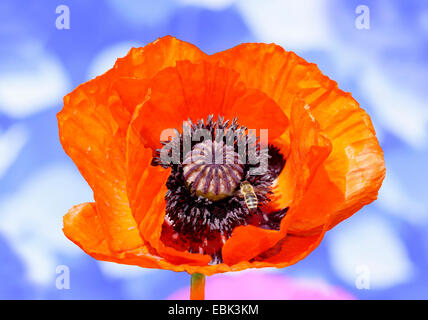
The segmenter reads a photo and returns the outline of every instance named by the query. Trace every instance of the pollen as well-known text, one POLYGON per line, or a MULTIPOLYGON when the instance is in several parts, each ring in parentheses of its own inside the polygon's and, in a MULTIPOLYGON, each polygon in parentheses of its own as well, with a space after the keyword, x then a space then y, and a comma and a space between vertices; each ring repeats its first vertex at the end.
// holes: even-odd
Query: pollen
POLYGON ((244 166, 233 146, 230 146, 221 141, 220 142, 207 140, 203 142, 196 144, 190 152, 186 156, 183 163, 183 170, 184 178, 188 187, 198 195, 213 201, 219 201, 232 195, 242 179, 244 172, 244 166))

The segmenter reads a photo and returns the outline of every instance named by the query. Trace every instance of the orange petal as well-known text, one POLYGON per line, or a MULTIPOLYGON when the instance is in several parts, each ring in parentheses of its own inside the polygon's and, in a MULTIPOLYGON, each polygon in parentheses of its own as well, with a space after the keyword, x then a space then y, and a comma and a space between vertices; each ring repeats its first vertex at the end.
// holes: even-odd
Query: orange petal
POLYGON ((328 213, 326 222, 322 227, 319 233, 308 236, 304 236, 288 234, 277 243, 276 245, 262 253, 253 259, 252 266, 256 268, 272 267, 283 268, 294 264, 308 256, 321 242, 330 224, 330 219, 331 217, 328 213))
POLYGON ((128 77, 133 78, 148 79, 153 77, 161 70, 167 67, 175 66, 176 62, 182 60, 196 61, 206 59, 207 55, 194 45, 184 41, 182 41, 170 36, 165 36, 143 47, 137 48, 132 48, 126 56, 118 59, 114 67, 117 77, 128 77))
POLYGON ((328 228, 328 224, 325 224, 320 233, 314 235, 308 236, 288 235, 274 247, 260 255, 260 256, 255 259, 260 262, 259 267, 273 266, 279 268, 287 267, 294 264, 303 259, 311 253, 320 243, 324 236, 324 235, 328 228))
POLYGON ((146 148, 142 142, 142 138, 139 133, 146 120, 139 115, 143 109, 143 104, 139 104, 135 110, 133 118, 128 129, 127 138, 127 192, 129 197, 129 201, 135 221, 139 224, 150 208, 155 197, 166 183, 170 171, 159 166, 152 166, 151 163, 153 158, 152 149, 146 148))
MULTIPOLYGON (((148 86, 148 80, 154 76, 161 70, 167 67, 175 66, 177 61, 184 60, 195 61, 204 59, 208 56, 193 45, 170 36, 165 36, 143 47, 136 48, 132 48, 126 56, 117 60, 111 72, 115 74, 113 87, 118 93, 124 105, 128 112, 128 116, 123 124, 127 126, 135 108, 144 98, 147 92, 148 86)), ((114 114, 116 119, 120 119, 125 116, 122 114, 114 114)))
MULTIPOLYGON (((259 89, 272 97, 289 117, 291 112, 293 97, 297 96, 301 98, 311 107, 312 113, 327 137, 332 142, 333 150, 316 177, 309 191, 312 195, 313 200, 319 198, 328 193, 332 216, 331 227, 360 209, 363 205, 368 204, 375 199, 384 177, 385 172, 383 154, 376 138, 374 130, 369 117, 365 112, 351 96, 337 88, 337 84, 321 73, 315 64, 310 64, 292 52, 287 52, 277 45, 252 43, 240 45, 234 48, 213 55, 210 59, 221 62, 225 65, 238 71, 247 87, 259 89)), ((293 229, 296 233, 319 229, 327 218, 312 207, 296 219, 293 229)), ((288 138, 285 134, 281 140, 283 150, 287 150, 288 138)))
POLYGON ((157 253, 171 263, 176 264, 208 264, 212 257, 183 252, 167 247, 161 242, 160 237, 165 215, 165 204, 166 184, 170 171, 159 166, 155 167, 151 165, 152 157, 152 149, 144 147, 141 141, 141 137, 139 133, 146 120, 140 113, 144 109, 143 104, 139 104, 136 109, 128 131, 127 141, 128 193, 130 201, 130 206, 136 222, 143 237, 157 253))
POLYGON ((246 43, 224 51, 215 54, 209 57, 210 60, 219 61, 226 66, 236 70, 240 75, 242 81, 250 88, 255 88, 264 92, 278 103, 287 113, 289 117, 292 103, 290 99, 295 93, 289 89, 294 85, 288 77, 295 66, 302 59, 292 52, 287 52, 279 46, 273 44, 253 43, 246 43))
POLYGON ((66 153, 71 157, 94 192, 94 196, 102 225, 106 232, 111 251, 118 252, 140 247, 143 243, 130 210, 126 190, 125 144, 127 129, 130 121, 138 98, 145 96, 147 88, 141 85, 142 81, 130 80, 126 78, 150 78, 162 68, 173 66, 177 60, 187 59, 191 60, 205 57, 205 54, 194 46, 171 37, 165 37, 154 42, 143 48, 132 49, 127 56, 118 60, 113 69, 99 77, 81 85, 64 98, 64 107, 58 115, 58 120, 61 142, 66 153))
POLYGON ((274 246, 281 238, 281 234, 279 231, 262 229, 251 225, 246 226, 240 226, 234 229, 232 236, 227 240, 222 249, 222 254, 224 262, 229 265, 232 265, 242 261, 247 261, 274 246))
MULTIPOLYGON (((210 275, 223 272, 238 271, 251 268, 283 266, 286 260, 289 262, 295 260, 295 256, 302 255, 302 252, 306 253, 308 245, 303 249, 303 244, 294 244, 293 237, 289 237, 290 245, 288 246, 290 250, 282 250, 275 255, 270 256, 267 261, 243 262, 230 266, 223 263, 218 265, 201 265, 179 263, 186 260, 179 260, 174 263, 153 253, 151 249, 145 246, 135 249, 116 253, 111 251, 107 243, 107 236, 102 227, 101 228, 100 218, 96 211, 96 207, 94 203, 85 203, 72 207, 64 217, 64 226, 63 230, 66 236, 88 254, 98 260, 114 262, 124 264, 135 265, 146 268, 157 268, 176 271, 176 272, 185 271, 190 274, 195 273, 202 273, 206 275, 210 275), (281 257, 284 253, 289 254, 285 257, 281 257)), ((309 242, 311 238, 297 238, 309 242)))
POLYGON ((102 228, 101 219, 97 212, 95 203, 85 203, 77 205, 70 209, 63 219, 64 225, 63 231, 66 236, 88 254, 98 260, 109 261, 127 264, 135 264, 142 267, 153 268, 159 267, 158 260, 161 258, 153 256, 149 253, 147 248, 143 246, 128 252, 124 251, 119 253, 111 251, 109 247, 105 230, 102 228))
POLYGON ((148 86, 148 80, 158 73, 161 70, 168 67, 175 66, 176 62, 182 60, 196 61, 206 59, 207 55, 193 45, 170 36, 165 36, 143 47, 136 48, 132 48, 125 57, 117 59, 116 63, 112 69, 107 72, 113 76, 108 80, 112 82, 112 90, 117 92, 122 102, 126 112, 122 110, 111 109, 112 114, 121 127, 127 127, 135 108, 144 98, 147 92, 148 86))
POLYGON ((162 70, 150 81, 149 98, 145 103, 141 115, 145 120, 140 132, 146 146, 155 149, 160 147, 160 137, 162 132, 167 129, 182 128, 183 122, 190 118, 194 122, 200 119, 205 119, 213 113, 215 121, 218 115, 223 116, 228 120, 238 116, 238 121, 250 129, 269 129, 269 139, 273 140, 285 131, 287 124, 287 118, 275 102, 262 92, 254 89, 247 89, 243 83, 238 81, 239 75, 233 70, 221 67, 216 64, 204 62, 192 63, 188 61, 179 61, 175 67, 162 70))
MULTIPOLYGON (((377 198, 377 194, 385 175, 385 167, 382 150, 377 140, 370 118, 365 111, 359 108, 358 104, 350 95, 344 93, 335 87, 321 99, 314 100, 308 96, 304 97, 311 105, 314 114, 322 126, 323 130, 332 142, 333 146, 332 152, 324 165, 324 169, 329 179, 318 178, 319 183, 315 184, 312 189, 316 192, 324 189, 331 183, 335 185, 337 189, 328 189, 333 193, 329 196, 336 206, 331 221, 330 228, 359 210, 365 205, 370 203, 377 198)), ((312 219, 313 213, 308 211, 301 219, 312 219)), ((304 226, 307 230, 309 225, 304 226)), ((301 227, 295 230, 300 231, 301 227)))
POLYGON ((331 143, 312 114, 308 105, 302 100, 294 97, 290 121, 290 152, 285 167, 278 177, 277 185, 275 191, 274 205, 278 208, 291 207, 287 214, 288 219, 297 208, 304 197, 307 196, 307 191, 313 180, 319 168, 330 154, 332 148, 331 143))
POLYGON ((125 185, 125 163, 124 144, 126 132, 120 128, 110 112, 110 109, 125 110, 116 92, 111 90, 110 73, 106 74, 82 85, 64 98, 64 107, 58 116, 60 140, 66 153, 71 157, 94 192, 97 209, 100 215, 102 224, 108 235, 108 239, 111 250, 120 251, 134 248, 143 245, 129 208, 125 185))
POLYGON ((313 117, 309 109, 302 100, 295 98, 293 101, 293 108, 290 121, 290 130, 291 150, 284 169, 278 178, 278 182, 276 194, 276 198, 272 199, 273 203, 272 207, 281 208, 290 207, 285 217, 281 223, 280 231, 266 230, 250 226, 239 227, 234 230, 232 235, 226 242, 222 250, 224 261, 229 264, 250 260, 265 251, 271 248, 287 234, 289 226, 300 213, 304 207, 301 199, 305 199, 306 191, 311 184, 318 169, 328 156, 331 150, 331 146, 329 141, 324 135, 318 124, 313 117))
POLYGON ((113 116, 116 120, 121 128, 127 128, 129 124, 135 109, 137 105, 141 103, 144 99, 147 94, 148 84, 148 80, 146 79, 123 77, 112 79, 113 81, 112 87, 114 91, 116 91, 122 103, 125 108, 125 113, 121 110, 113 109, 111 111, 113 116))
POLYGON ((143 246, 132 250, 120 252, 120 253, 111 251, 108 245, 107 239, 107 235, 102 227, 101 220, 97 212, 95 203, 85 203, 77 205, 70 209, 68 213, 64 216, 64 226, 63 231, 66 236, 88 254, 98 260, 108 261, 126 264, 136 265, 148 268, 165 268, 170 269, 174 267, 160 257, 152 255, 149 251, 147 247, 143 246))
POLYGON ((64 228, 63 226, 63 231, 66 236, 89 254, 94 255, 103 255, 107 256, 111 254, 111 252, 107 242, 107 238, 103 229, 100 217, 97 215, 95 203, 82 203, 71 208, 63 218, 64 228))

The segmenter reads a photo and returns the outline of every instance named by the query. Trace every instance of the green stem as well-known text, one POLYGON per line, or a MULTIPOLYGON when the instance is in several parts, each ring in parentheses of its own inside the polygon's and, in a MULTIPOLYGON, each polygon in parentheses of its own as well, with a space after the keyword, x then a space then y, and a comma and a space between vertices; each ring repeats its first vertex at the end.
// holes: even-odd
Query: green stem
POLYGON ((195 273, 191 275, 191 280, 190 299, 193 300, 204 300, 205 298, 205 275, 204 275, 200 273, 195 273))

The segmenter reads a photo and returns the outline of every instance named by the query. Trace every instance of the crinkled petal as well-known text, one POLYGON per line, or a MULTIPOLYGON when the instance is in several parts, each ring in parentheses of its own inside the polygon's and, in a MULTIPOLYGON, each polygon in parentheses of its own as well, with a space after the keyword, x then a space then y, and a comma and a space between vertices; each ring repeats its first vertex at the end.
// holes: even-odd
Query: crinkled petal
POLYGON ((120 128, 110 111, 112 109, 123 110, 123 106, 116 92, 111 89, 109 77, 111 76, 108 72, 103 77, 99 77, 80 86, 64 98, 64 107, 58 116, 60 140, 66 153, 71 157, 94 192, 94 197, 101 222, 108 235, 108 240, 111 250, 120 251, 135 248, 143 244, 130 211, 125 183, 126 179, 124 144, 126 132, 120 128))
POLYGON ((153 249, 147 246, 143 246, 135 249, 118 252, 111 251, 107 242, 107 236, 102 227, 99 216, 97 213, 95 203, 85 203, 74 206, 64 217, 64 226, 63 230, 66 236, 88 254, 98 260, 114 262, 122 264, 135 265, 146 268, 157 268, 176 271, 185 271, 190 274, 195 273, 202 273, 206 275, 212 275, 218 273, 243 270, 249 268, 278 267, 283 267, 295 263, 303 258, 308 254, 317 246, 323 235, 318 235, 307 237, 288 236, 286 241, 282 242, 271 250, 269 250, 252 262, 244 261, 230 266, 224 263, 216 265, 206 265, 205 261, 199 265, 184 262, 189 262, 189 260, 169 260, 156 254, 153 249))
POLYGON ((114 252, 110 250, 107 240, 107 235, 102 228, 101 219, 97 213, 97 209, 95 203, 82 203, 71 208, 68 213, 64 216, 64 226, 63 231, 66 236, 88 254, 99 260, 115 262, 123 264, 136 265, 147 268, 159 268, 171 270, 182 271, 187 267, 194 271, 195 266, 178 266, 162 257, 152 253, 152 249, 146 246, 142 246, 135 249, 118 252, 114 252))
MULTIPOLYGON (((330 228, 359 210, 365 205, 370 203, 377 198, 378 191, 385 176, 385 165, 382 151, 375 134, 370 118, 365 111, 359 108, 358 104, 351 96, 335 88, 330 91, 324 88, 319 90, 325 92, 322 98, 317 99, 303 94, 304 99, 311 105, 311 110, 333 145, 332 153, 323 165, 325 177, 317 177, 317 183, 313 185, 312 190, 327 197, 335 206, 331 221, 330 228), (326 195, 324 190, 329 190, 330 195, 326 195), (335 187, 329 187, 332 183, 335 187)), ((313 220, 314 214, 308 209, 305 215, 301 215, 301 220, 313 220)), ((303 228, 307 230, 311 226, 307 224, 299 228, 296 223, 296 231, 300 232, 303 228)), ((312 226, 318 225, 312 222, 312 226)), ((320 171, 320 176, 324 173, 320 171)))
POLYGON ((283 268, 294 264, 308 256, 312 251, 316 249, 322 240, 328 228, 330 222, 328 217, 326 222, 319 233, 312 235, 304 236, 288 234, 287 236, 280 241, 275 246, 258 256, 256 260, 260 265, 258 266, 268 267, 268 266, 272 267, 283 268))
POLYGON ((170 36, 165 36, 143 47, 136 48, 132 48, 126 56, 118 59, 114 67, 116 71, 117 77, 128 77, 133 78, 148 79, 153 77, 161 70, 167 67, 174 66, 176 62, 182 60, 196 61, 205 59, 209 57, 194 45, 184 41, 182 41, 170 36))
POLYGON ((281 239, 281 234, 279 231, 262 229, 251 225, 246 226, 240 226, 235 228, 231 237, 227 240, 222 249, 222 253, 223 259, 226 264, 231 265, 244 261, 248 261, 272 247, 281 239))
POLYGON ((132 120, 128 130, 127 143, 127 166, 128 170, 127 183, 130 206, 136 222, 143 238, 158 254, 173 264, 207 264, 212 259, 208 256, 183 252, 165 246, 160 239, 160 237, 165 216, 165 204, 166 182, 170 173, 170 169, 165 169, 159 166, 152 166, 151 163, 153 157, 151 148, 146 148, 141 141, 142 138, 140 134, 141 128, 146 122, 145 117, 141 116, 141 111, 144 110, 143 104, 139 104, 136 109, 132 120))
POLYGON ((268 249, 275 247, 277 243, 286 237, 289 227, 305 208, 305 200, 308 196, 307 191, 322 164, 331 152, 331 143, 326 137, 303 100, 294 98, 290 121, 290 130, 291 150, 284 169, 279 176, 275 199, 271 199, 279 208, 290 207, 285 217, 282 221, 279 231, 262 229, 251 226, 236 227, 231 236, 226 242, 222 251, 224 261, 228 264, 251 260, 268 249))
POLYGON ((94 192, 94 196, 101 223, 106 233, 110 249, 115 252, 134 249, 144 244, 141 238, 134 219, 131 213, 126 192, 126 158, 125 153, 127 128, 139 99, 145 96, 147 89, 144 85, 144 79, 152 77, 161 69, 175 65, 176 61, 186 59, 190 60, 202 58, 206 55, 194 46, 171 37, 164 37, 143 48, 132 49, 126 57, 119 59, 113 68, 103 75, 81 85, 64 98, 64 107, 58 115, 58 122, 60 134, 60 140, 66 153, 71 157, 94 192))
MULTIPOLYGON (((292 52, 287 52, 279 46, 272 44, 250 43, 243 44, 211 56, 212 60, 219 61, 239 72, 242 79, 249 88, 256 88, 266 93, 277 102, 286 114, 290 116, 293 98, 295 96, 301 97, 310 107, 313 115, 326 135, 331 140, 333 147, 332 152, 323 165, 323 170, 318 171, 320 176, 315 177, 310 192, 319 193, 312 195, 313 199, 319 199, 323 192, 328 193, 329 201, 335 204, 331 206, 332 214, 331 227, 360 209, 363 205, 368 204, 376 198, 385 174, 383 155, 369 117, 349 94, 338 89, 337 84, 321 73, 315 64, 310 64, 292 52)), ((291 228, 297 233, 320 229, 326 219, 325 215, 321 217, 319 212, 310 208, 297 217, 291 228)), ((279 142, 286 153, 290 150, 287 146, 289 139, 287 135, 283 135, 279 142)))
POLYGON ((183 121, 190 119, 194 122, 201 119, 205 119, 210 115, 214 115, 215 121, 219 115, 230 120, 237 117, 240 124, 250 129, 255 129, 258 134, 260 129, 268 129, 269 140, 273 140, 283 133, 288 123, 286 116, 273 100, 263 93, 254 89, 247 89, 243 83, 239 81, 239 75, 233 70, 219 66, 217 63, 180 61, 176 66, 162 70, 151 80, 147 99, 141 114, 145 121, 141 128, 140 134, 146 147, 156 149, 160 147, 161 136, 167 139, 168 132, 172 132, 175 128, 180 130, 183 126, 183 121))
POLYGON ((102 227, 100 216, 97 213, 97 209, 95 203, 85 203, 77 205, 70 209, 68 213, 64 217, 64 234, 84 251, 96 259, 121 263, 132 264, 137 264, 143 267, 152 268, 159 267, 157 262, 160 259, 149 254, 147 248, 143 246, 135 249, 131 255, 138 255, 138 262, 134 261, 128 260, 130 253, 120 252, 120 253, 111 251, 107 241, 107 235, 102 227))
POLYGON ((107 238, 103 229, 102 226, 101 220, 96 211, 96 207, 95 203, 83 203, 78 205, 73 206, 63 218, 64 225, 63 230, 64 234, 71 240, 74 242, 86 252, 92 255, 103 255, 108 256, 111 252, 107 242, 107 238))
POLYGON ((292 107, 290 122, 290 152, 285 167, 279 176, 276 184, 274 187, 275 196, 272 200, 274 205, 278 208, 290 207, 284 220, 295 219, 299 219, 300 212, 304 209, 302 205, 303 201, 308 195, 308 191, 313 183, 318 172, 332 151, 331 141, 326 137, 325 133, 320 127, 319 123, 314 117, 308 105, 300 98, 293 98, 294 103, 292 107))

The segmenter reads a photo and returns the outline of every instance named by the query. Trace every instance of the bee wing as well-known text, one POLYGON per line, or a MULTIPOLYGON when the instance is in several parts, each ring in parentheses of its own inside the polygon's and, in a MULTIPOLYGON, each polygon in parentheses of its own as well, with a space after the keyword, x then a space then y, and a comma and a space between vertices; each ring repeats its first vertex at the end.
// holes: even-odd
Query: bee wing
POLYGON ((253 186, 253 189, 256 196, 257 196, 258 193, 262 193, 262 194, 267 192, 268 190, 267 191, 265 187, 257 187, 253 186))

